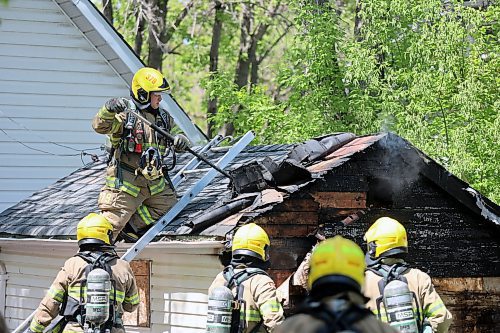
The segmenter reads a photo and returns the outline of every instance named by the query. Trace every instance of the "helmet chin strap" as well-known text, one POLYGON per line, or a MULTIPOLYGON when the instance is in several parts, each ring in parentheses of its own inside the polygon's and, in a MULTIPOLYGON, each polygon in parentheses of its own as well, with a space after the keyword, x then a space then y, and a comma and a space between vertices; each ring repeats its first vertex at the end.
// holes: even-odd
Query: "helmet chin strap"
POLYGON ((145 104, 142 104, 140 103, 135 99, 133 94, 131 90, 130 95, 132 97, 131 100, 135 105, 137 109, 142 110, 143 110, 149 107, 151 103, 149 102, 145 104))
POLYGON ((150 105, 150 103, 143 104, 139 104, 134 101, 134 102, 136 105, 138 109, 143 110, 147 109, 150 105))

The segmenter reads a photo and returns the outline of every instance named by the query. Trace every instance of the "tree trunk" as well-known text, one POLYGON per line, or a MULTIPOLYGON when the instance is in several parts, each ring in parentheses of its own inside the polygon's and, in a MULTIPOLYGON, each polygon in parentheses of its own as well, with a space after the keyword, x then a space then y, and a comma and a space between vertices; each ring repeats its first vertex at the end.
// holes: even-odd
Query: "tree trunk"
POLYGON ((358 41, 359 41, 362 39, 361 35, 362 21, 359 14, 362 8, 362 0, 356 0, 355 18, 354 27, 354 37, 355 35, 358 41))
MULTIPOLYGON (((254 24, 254 14, 250 4, 242 3, 242 11, 240 31, 240 43, 238 59, 235 74, 235 82, 238 88, 248 87, 250 90, 258 81, 259 65, 269 53, 276 44, 272 44, 269 49, 262 53, 262 57, 258 57, 257 48, 267 31, 270 25, 268 21, 264 20, 264 22, 259 24, 253 33, 252 28, 254 24)), ((274 7, 272 2, 265 13, 268 19, 273 19, 277 14, 281 5, 279 0, 274 7)), ((222 132, 225 135, 232 135, 234 131, 234 126, 231 122, 224 125, 222 132)), ((241 106, 235 106, 234 111, 236 114, 241 108, 241 106)), ((260 7, 264 6, 265 2, 261 0, 260 7)), ((282 38, 281 35, 278 40, 282 38)))
POLYGON ((147 17, 149 25, 148 38, 149 43, 148 56, 148 66, 162 71, 163 56, 165 52, 165 48, 163 43, 165 31, 165 24, 168 0, 148 0, 147 3, 148 6, 147 11, 147 17))
MULTIPOLYGON (((235 73, 235 79, 234 81, 238 88, 242 88, 247 85, 249 76, 250 62, 248 58, 248 52, 251 43, 250 39, 251 27, 251 23, 253 18, 253 14, 250 7, 247 3, 241 3, 242 9, 240 23, 240 42, 238 58, 235 73)), ((227 122, 222 129, 222 135, 226 136, 234 134, 234 124, 231 122, 227 122)), ((237 113, 241 107, 238 105, 234 107, 233 113, 237 113)))
POLYGON ((258 44, 261 40, 265 34, 270 24, 260 24, 255 35, 253 35, 251 41, 251 45, 248 52, 248 58, 251 65, 250 82, 251 83, 250 87, 257 84, 258 80, 258 69, 260 62, 264 59, 257 59, 257 48, 258 44))
POLYGON ((145 19, 146 16, 145 9, 143 4, 140 0, 137 4, 136 13, 136 31, 134 43, 134 50, 136 54, 140 57, 141 57, 142 47, 144 40, 145 19))
POLYGON ((102 0, 103 12, 103 14, 106 19, 110 25, 113 25, 113 11, 112 0, 102 0))
POLYGON ((238 58, 235 75, 235 82, 238 87, 241 88, 246 86, 248 82, 248 78, 249 72, 250 62, 248 58, 248 52, 250 48, 251 44, 250 33, 251 26, 253 19, 253 14, 248 4, 242 2, 242 10, 240 32, 240 42, 238 58))
MULTIPOLYGON (((210 74, 212 79, 214 75, 218 72, 218 66, 219 48, 222 30, 222 21, 223 7, 221 1, 215 0, 215 14, 214 23, 212 31, 212 40, 210 52, 210 63, 209 68, 210 74)), ((217 96, 211 97, 209 95, 208 100, 207 114, 208 118, 215 116, 217 112, 217 96)), ((212 139, 213 133, 214 123, 211 119, 207 123, 207 136, 212 139)))

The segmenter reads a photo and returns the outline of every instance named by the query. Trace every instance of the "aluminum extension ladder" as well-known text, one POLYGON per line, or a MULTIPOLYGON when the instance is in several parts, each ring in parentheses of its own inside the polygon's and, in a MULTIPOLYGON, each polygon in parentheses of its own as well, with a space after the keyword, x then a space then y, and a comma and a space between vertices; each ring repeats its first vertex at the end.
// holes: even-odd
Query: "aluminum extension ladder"
MULTIPOLYGON (((167 213, 163 216, 130 248, 126 252, 121 258, 128 262, 132 261, 166 226, 173 221, 176 216, 214 179, 219 172, 211 167, 203 177, 190 188, 167 213)), ((217 161, 216 166, 223 170, 247 145, 253 140, 255 136, 253 132, 249 131, 242 137, 217 161)), ((196 167, 200 165, 202 161, 195 156, 171 178, 173 184, 176 188, 185 178, 184 172, 196 169, 196 167)), ((203 154, 220 144, 226 138, 218 135, 203 147, 198 153, 203 154)), ((19 325, 12 333, 23 333, 28 328, 36 310, 32 314, 19 325)), ((58 319, 54 318, 53 322, 45 332, 53 332, 51 327, 57 327, 62 318, 58 319)))
MULTIPOLYGON (((170 223, 214 178, 218 174, 217 170, 210 168, 210 170, 181 197, 178 202, 145 233, 121 258, 126 261, 132 261, 154 238, 164 227, 170 223)), ((255 136, 253 132, 249 131, 219 159, 216 164, 219 168, 223 169, 250 143, 255 136)), ((172 179, 174 186, 182 181, 184 175, 181 173, 187 170, 182 169, 172 179)), ((195 157, 185 166, 189 166, 193 162, 194 168, 202 162, 195 157)))

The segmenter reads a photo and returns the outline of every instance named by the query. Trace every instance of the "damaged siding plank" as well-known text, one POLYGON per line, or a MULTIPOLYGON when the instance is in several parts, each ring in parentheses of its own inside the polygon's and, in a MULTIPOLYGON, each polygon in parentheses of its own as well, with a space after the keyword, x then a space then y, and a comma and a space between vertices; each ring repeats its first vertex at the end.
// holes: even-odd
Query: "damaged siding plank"
POLYGON ((311 199, 289 199, 278 205, 273 209, 273 212, 317 212, 319 208, 319 204, 311 199))
POLYGON ((276 286, 279 286, 294 273, 293 269, 286 270, 270 269, 268 272, 269 274, 272 278, 275 283, 276 286))
POLYGON ((313 192, 311 194, 315 200, 320 204, 320 209, 337 208, 366 208, 366 192, 313 192))
MULTIPOLYGON (((265 230, 268 233, 269 237, 303 237, 312 233, 316 231, 317 227, 316 225, 300 225, 292 224, 270 225, 260 224, 265 230)), ((293 220, 289 223, 295 223, 293 220)))
POLYGON ((453 333, 478 332, 498 332, 498 319, 500 316, 500 309, 498 305, 500 302, 500 277, 484 278, 478 278, 461 277, 457 278, 433 278, 433 283, 448 309, 452 313, 453 321, 449 331, 453 333))
POLYGON ((318 212, 276 212, 274 213, 270 213, 256 219, 256 224, 273 225, 291 224, 302 225, 318 225, 318 212))

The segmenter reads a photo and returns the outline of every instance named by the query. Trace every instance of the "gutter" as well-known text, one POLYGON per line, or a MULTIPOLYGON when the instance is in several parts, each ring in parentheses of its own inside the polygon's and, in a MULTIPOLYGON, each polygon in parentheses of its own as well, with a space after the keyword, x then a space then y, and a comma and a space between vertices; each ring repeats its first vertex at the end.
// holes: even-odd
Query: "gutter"
MULTIPOLYGON (((57 253, 59 254, 67 252, 70 256, 78 250, 77 240, 60 240, 52 239, 24 238, 20 239, 16 238, 0 238, 0 248, 3 250, 27 253, 57 253)), ((160 241, 150 243, 145 250, 145 256, 147 256, 148 250, 162 250, 162 253, 175 254, 218 254, 223 247, 220 241, 210 240, 201 240, 197 241, 160 241)), ((120 255, 126 252, 130 248, 131 243, 120 242, 116 247, 116 252, 120 255)), ((0 264, 0 274, 2 274, 2 269, 0 264)), ((1 287, 1 279, 0 281, 0 289, 1 287)))

